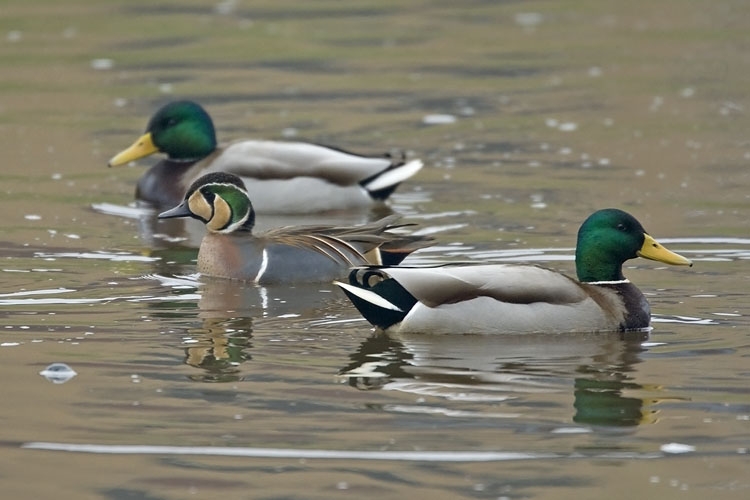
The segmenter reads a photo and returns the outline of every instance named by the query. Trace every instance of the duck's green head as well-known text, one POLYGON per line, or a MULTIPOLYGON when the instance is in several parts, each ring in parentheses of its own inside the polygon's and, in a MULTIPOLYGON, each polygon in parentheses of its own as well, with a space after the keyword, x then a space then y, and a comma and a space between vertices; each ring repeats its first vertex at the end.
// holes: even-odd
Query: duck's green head
POLYGON ((622 210, 610 208, 597 211, 589 216, 579 229, 576 250, 576 268, 578 279, 583 282, 617 281, 623 280, 622 265, 626 260, 641 257, 674 265, 693 265, 690 260, 665 248, 647 233, 638 220, 622 210))
POLYGON ((184 100, 170 103, 159 109, 150 120, 147 126, 146 131, 133 145, 119 153, 109 161, 109 166, 119 166, 158 152, 165 153, 170 159, 178 161, 190 161, 199 160, 209 155, 216 149, 217 143, 213 123, 207 112, 198 104, 191 101, 184 100))
POLYGON ((175 207, 158 215, 160 219, 180 217, 192 217, 205 223, 209 231, 219 233, 230 233, 237 230, 243 230, 250 231, 254 225, 255 214, 243 182, 237 175, 221 172, 215 172, 203 176, 194 182, 188 190, 182 203, 175 207))

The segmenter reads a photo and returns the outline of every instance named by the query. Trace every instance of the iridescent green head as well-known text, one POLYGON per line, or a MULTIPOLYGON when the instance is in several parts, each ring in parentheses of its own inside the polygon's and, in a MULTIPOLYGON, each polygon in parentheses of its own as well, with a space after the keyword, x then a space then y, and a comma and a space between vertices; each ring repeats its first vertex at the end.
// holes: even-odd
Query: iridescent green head
POLYGON ((150 133, 154 144, 161 152, 167 154, 169 158, 177 160, 196 160, 207 156, 216 149, 217 142, 213 123, 207 112, 197 103, 185 100, 170 103, 158 110, 148 123, 146 132, 150 133))
POLYGON ((237 175, 221 172, 215 172, 203 176, 194 182, 188 190, 182 203, 176 207, 160 214, 158 218, 192 217, 205 223, 209 231, 219 233, 229 233, 239 230, 250 231, 254 225, 255 214, 243 182, 237 175))
POLYGON ((204 158, 212 153, 217 147, 216 135, 212 120, 206 111, 198 104, 191 101, 184 100, 170 103, 162 107, 153 115, 148 124, 145 133, 140 137, 128 148, 119 153, 109 161, 109 166, 118 166, 150 155, 159 152, 166 154, 170 159, 178 161, 195 161, 204 158))
POLYGON ((610 208, 597 211, 589 216, 579 229, 576 250, 576 268, 578 279, 583 282, 623 281, 622 266, 625 261, 638 257, 642 257, 674 265, 693 265, 690 260, 665 248, 647 233, 639 221, 629 214, 619 209, 610 208))

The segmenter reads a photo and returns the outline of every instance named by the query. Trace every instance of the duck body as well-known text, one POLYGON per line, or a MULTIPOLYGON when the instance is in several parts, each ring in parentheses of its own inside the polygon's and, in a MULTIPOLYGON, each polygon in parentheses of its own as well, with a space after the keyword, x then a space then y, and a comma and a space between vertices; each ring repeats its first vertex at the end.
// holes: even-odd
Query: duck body
POLYGON ((252 231, 255 215, 241 179, 225 172, 216 172, 199 178, 188 190, 182 203, 172 209, 160 214, 159 218, 192 217, 204 222, 208 230, 201 243, 198 256, 198 271, 204 275, 267 284, 318 282, 328 282, 346 275, 352 266, 386 263, 396 265, 409 254, 431 241, 427 237, 394 233, 390 231, 403 226, 396 223, 399 216, 390 216, 375 222, 359 226, 292 226, 277 228, 255 235, 252 231))
POLYGON ((552 270, 532 265, 509 265, 503 264, 465 265, 459 264, 421 268, 364 267, 352 270, 347 283, 337 283, 365 318, 373 325, 389 332, 410 333, 537 333, 618 332, 648 328, 650 323, 650 307, 642 291, 621 275, 623 261, 640 256, 675 265, 692 265, 689 260, 666 249, 649 236, 631 215, 616 209, 605 209, 594 214, 581 226, 576 254, 578 280, 552 270))
MULTIPOLYGON (((274 234, 261 234, 257 236, 239 233, 235 234, 226 234, 208 233, 204 238, 199 249, 197 269, 203 275, 253 282, 260 284, 303 283, 312 282, 330 282, 346 274, 353 262, 361 264, 369 262, 360 251, 349 250, 345 245, 335 253, 326 253, 314 249, 309 246, 296 246, 290 242, 284 242, 284 231, 279 231, 274 234)), ((312 237, 306 242, 311 245, 320 243, 312 237)))
POLYGON ((367 207, 386 200, 400 183, 417 173, 424 166, 419 159, 408 161, 401 157, 360 155, 336 148, 305 142, 258 140, 243 140, 218 146, 212 120, 204 109, 192 101, 175 101, 161 108, 150 120, 145 133, 134 144, 111 159, 108 165, 117 166, 160 152, 168 155, 149 169, 138 181, 135 198, 163 208, 174 206, 182 200, 182 195, 193 182, 207 173, 224 171, 240 176, 244 182, 257 213, 307 213, 367 207))
POLYGON ((649 326, 650 310, 648 303, 639 289, 627 281, 596 285, 582 283, 556 271, 534 266, 497 264, 493 265, 452 265, 422 268, 365 268, 352 271, 349 284, 339 284, 368 321, 384 330, 402 333, 517 333, 625 331, 645 328, 649 326), (369 288, 363 286, 363 277, 369 273, 368 280, 378 279, 379 283, 369 288), (379 302, 375 295, 388 302, 379 302))

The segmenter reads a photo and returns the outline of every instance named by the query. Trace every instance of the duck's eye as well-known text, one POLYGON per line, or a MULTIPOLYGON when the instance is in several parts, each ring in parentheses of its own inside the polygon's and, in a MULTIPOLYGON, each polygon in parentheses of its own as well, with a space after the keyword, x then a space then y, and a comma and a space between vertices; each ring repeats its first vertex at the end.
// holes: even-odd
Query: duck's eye
POLYGON ((175 118, 169 118, 166 122, 166 126, 171 127, 169 126, 174 126, 178 124, 178 120, 175 118))
POLYGON ((627 229, 626 225, 624 223, 620 223, 616 226, 617 230, 625 232, 627 229))

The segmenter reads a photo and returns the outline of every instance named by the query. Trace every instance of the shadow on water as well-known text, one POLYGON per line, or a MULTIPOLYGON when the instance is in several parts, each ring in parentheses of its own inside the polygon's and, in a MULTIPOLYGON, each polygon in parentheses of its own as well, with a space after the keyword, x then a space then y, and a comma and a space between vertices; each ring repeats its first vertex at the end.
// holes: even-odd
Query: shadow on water
POLYGON ((632 396, 640 391, 651 393, 659 388, 642 386, 634 380, 635 366, 642 361, 643 343, 648 337, 648 332, 633 332, 626 334, 612 334, 463 336, 390 335, 379 331, 362 343, 356 352, 350 355, 351 362, 338 373, 352 386, 361 390, 395 390, 452 400, 504 403, 511 412, 503 416, 520 416, 520 411, 534 412, 528 396, 535 393, 559 393, 572 390, 574 398, 572 421, 579 424, 613 426, 634 426, 655 422, 655 412, 651 406, 659 400, 632 396))

